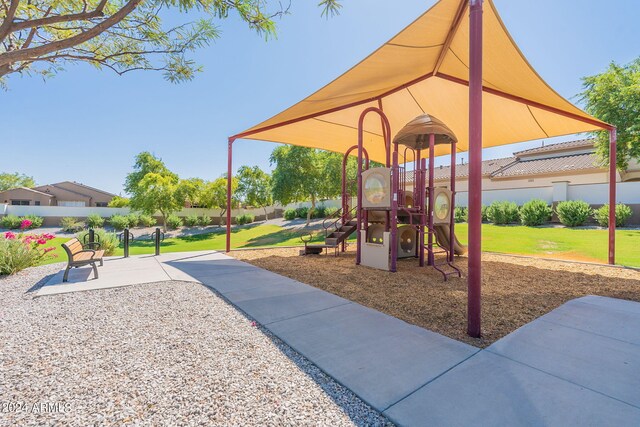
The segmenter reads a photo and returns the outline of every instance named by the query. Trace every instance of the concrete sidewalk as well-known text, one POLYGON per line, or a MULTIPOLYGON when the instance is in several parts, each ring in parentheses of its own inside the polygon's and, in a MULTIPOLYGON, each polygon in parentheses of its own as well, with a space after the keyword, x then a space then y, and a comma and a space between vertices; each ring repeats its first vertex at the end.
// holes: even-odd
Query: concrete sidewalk
POLYGON ((211 251, 203 251, 187 253, 171 253, 163 254, 157 257, 151 255, 133 256, 128 258, 118 257, 108 257, 104 259, 104 266, 98 267, 99 277, 95 280, 92 268, 88 266, 70 269, 68 282, 63 282, 64 269, 54 275, 36 292, 36 296, 44 296, 83 291, 105 289, 172 280, 190 281, 199 282, 197 280, 185 273, 166 264, 167 261, 197 256, 207 260, 214 260, 225 256, 211 251))
POLYGON ((571 301, 500 340, 485 350, 475 348, 293 280, 232 259, 209 261, 193 259, 167 262, 223 295, 226 299, 399 425, 413 426, 524 425, 640 425, 640 303, 590 296, 571 301))
MULTIPOLYGON (((310 286, 214 252, 165 254, 159 257, 137 257, 108 261, 100 271, 105 286, 119 282, 161 277, 165 280, 195 280, 214 290, 397 424, 409 426, 526 425, 640 425, 640 303, 592 296, 571 301, 482 350, 418 327, 310 286)), ((49 295, 59 286, 85 287, 92 282, 59 285, 54 281, 41 289, 50 288, 49 295)))

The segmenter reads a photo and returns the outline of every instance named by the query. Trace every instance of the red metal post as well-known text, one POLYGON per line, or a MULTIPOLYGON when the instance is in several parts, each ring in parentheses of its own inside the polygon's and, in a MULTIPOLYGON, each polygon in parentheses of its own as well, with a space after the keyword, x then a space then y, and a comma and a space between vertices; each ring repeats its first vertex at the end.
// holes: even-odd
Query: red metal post
POLYGON ((434 167, 435 139, 435 134, 429 134, 429 141, 428 178, 429 182, 427 218, 428 230, 428 238, 427 242, 428 252, 427 265, 431 266, 434 265, 433 244, 433 214, 435 203, 434 196, 434 167))
POLYGON ((615 128, 609 131, 610 146, 609 167, 609 238, 608 263, 612 265, 615 264, 615 237, 616 223, 615 212, 616 202, 617 162, 617 134, 615 128))
POLYGON ((226 234, 226 252, 230 252, 231 248, 231 229, 232 189, 232 153, 234 138, 228 138, 228 158, 227 181, 227 191, 226 234))
POLYGON ((470 37, 469 80, 469 190, 468 263, 468 320, 467 333, 473 337, 481 337, 481 286, 482 276, 481 253, 481 239, 482 165, 482 68, 483 0, 470 0, 470 37))
POLYGON ((392 157, 392 190, 391 211, 390 220, 391 224, 390 229, 390 267, 389 271, 393 272, 397 272, 397 250, 398 246, 397 241, 397 220, 398 204, 399 182, 399 166, 397 144, 395 147, 392 157))
MULTIPOLYGON (((421 174, 420 181, 418 182, 420 193, 420 204, 418 205, 421 213, 426 214, 425 201, 425 183, 426 181, 424 172, 426 171, 426 159, 422 159, 420 164, 421 174)), ((424 237, 426 222, 426 218, 425 214, 420 216, 420 221, 419 240, 418 244, 419 256, 419 266, 424 268, 424 237)))
POLYGON ((455 241, 455 210, 456 202, 455 204, 456 181, 456 154, 457 144, 454 140, 451 145, 451 150, 450 171, 451 175, 450 180, 450 189, 452 193, 451 197, 450 216, 450 237, 449 260, 452 263, 454 259, 455 241))
MULTIPOLYGON (((343 158, 342 169, 342 198, 341 202, 343 223, 345 221, 350 221, 351 219, 348 215, 350 210, 348 205, 347 182, 347 165, 349 156, 352 151, 358 148, 358 145, 354 145, 348 149, 345 153, 343 158)), ((365 159, 365 164, 367 170, 369 167, 369 156, 367 151, 363 146, 363 151, 365 159)), ((345 252, 346 248, 346 241, 342 241, 342 252, 345 252)))
MULTIPOLYGON (((413 184, 413 204, 412 208, 418 210, 418 213, 422 212, 425 209, 421 208, 421 195, 422 187, 420 186, 421 180, 421 173, 420 166, 422 162, 421 157, 421 149, 416 149, 415 154, 413 184)), ((417 232, 418 242, 419 244, 420 239, 419 237, 422 232, 423 225, 421 220, 420 223, 417 227, 417 232)), ((415 257, 421 258, 420 253, 422 248, 417 243, 416 245, 415 257)), ((423 265, 422 258, 419 266, 423 265)), ((406 186, 406 172, 405 174, 405 188, 406 186)), ((406 160, 406 154, 405 155, 405 162, 406 160)))

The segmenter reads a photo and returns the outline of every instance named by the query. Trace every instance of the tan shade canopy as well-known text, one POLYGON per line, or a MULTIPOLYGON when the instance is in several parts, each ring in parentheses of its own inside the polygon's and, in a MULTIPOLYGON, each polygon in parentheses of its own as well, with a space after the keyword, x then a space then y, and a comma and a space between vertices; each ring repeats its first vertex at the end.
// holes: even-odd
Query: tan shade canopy
POLYGON ((450 144, 458 141, 453 133, 443 122, 436 118, 427 114, 423 114, 412 120, 401 129, 394 138, 392 142, 415 149, 424 149, 429 147, 429 138, 431 134, 435 135, 435 145, 444 144, 450 144))
MULTIPOLYGON (((235 136, 241 138, 269 141, 323 149, 343 153, 357 142, 357 129, 360 112, 369 107, 381 107, 390 121, 392 137, 406 124, 418 115, 431 114, 443 121, 458 138, 458 151, 468 151, 468 127, 469 13, 468 0, 441 0, 406 28, 361 62, 341 76, 315 93, 279 114, 235 136)), ((577 108, 550 88, 528 63, 508 33, 491 0, 485 0, 483 34, 483 146, 488 147, 536 139, 601 129, 610 127, 577 108)), ((380 117, 370 113, 364 123, 364 144, 372 160, 384 162, 385 154, 380 117)), ((449 153, 449 145, 443 144, 436 147, 436 156, 449 153)))

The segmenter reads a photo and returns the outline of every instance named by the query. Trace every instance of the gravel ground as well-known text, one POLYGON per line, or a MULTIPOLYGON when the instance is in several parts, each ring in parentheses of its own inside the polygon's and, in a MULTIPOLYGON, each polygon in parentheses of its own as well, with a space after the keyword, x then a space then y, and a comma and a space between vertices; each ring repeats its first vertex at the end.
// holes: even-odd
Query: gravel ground
POLYGON ((26 292, 45 276, 59 270, 59 264, 27 269, 15 276, 0 278, 0 406, 0 425, 203 425, 266 426, 299 425, 330 426, 353 425, 387 425, 388 421, 287 346, 241 314, 215 294, 201 285, 183 282, 165 282, 114 289, 36 298, 26 292), (9 403, 26 402, 18 411, 9 403))

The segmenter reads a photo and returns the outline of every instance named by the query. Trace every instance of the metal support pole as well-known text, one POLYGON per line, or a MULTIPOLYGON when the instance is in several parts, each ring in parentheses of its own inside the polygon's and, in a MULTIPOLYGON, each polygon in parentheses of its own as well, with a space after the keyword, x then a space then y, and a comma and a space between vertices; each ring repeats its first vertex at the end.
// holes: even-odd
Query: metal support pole
POLYGON ((228 142, 228 152, 227 185, 227 201, 226 224, 226 252, 230 252, 231 248, 231 224, 232 182, 232 159, 233 143, 235 139, 229 137, 228 142))
POLYGON ((456 202, 455 204, 456 182, 456 154, 457 144, 454 140, 451 145, 451 150, 450 171, 451 175, 450 180, 450 189, 452 193, 451 197, 450 216, 450 237, 449 260, 452 263, 454 259, 455 243, 455 210, 456 202))
MULTIPOLYGON (((419 214, 421 211, 421 189, 420 185, 421 179, 421 170, 420 166, 422 162, 421 159, 421 149, 417 149, 415 158, 414 167, 413 197, 413 208, 418 210, 419 214)), ((418 243, 419 243, 420 239, 420 234, 422 233, 423 227, 422 221, 421 220, 417 227, 417 231, 418 243)), ((420 255, 421 249, 419 244, 416 244, 415 256, 421 259, 420 255)), ((423 218, 420 215, 419 218, 423 218)), ((406 182, 406 175, 405 180, 406 182)))
MULTIPOLYGON (((361 249, 362 241, 361 243, 362 215, 362 169, 363 147, 363 139, 362 124, 360 124, 358 136, 357 176, 357 180, 356 223, 356 265, 361 264, 361 249)), ((360 119, 360 123, 363 122, 364 112, 360 119)))
POLYGON ((125 228, 123 232, 124 248, 124 258, 128 258, 129 256, 129 245, 130 233, 128 228, 125 228))
POLYGON ((483 0, 470 0, 470 47, 469 70, 469 190, 468 265, 468 318, 467 333, 473 337, 481 337, 481 286, 482 276, 481 253, 481 239, 482 165, 482 66, 483 0))
POLYGON ((435 204, 434 195, 434 172, 435 134, 429 134, 429 162, 428 171, 429 187, 427 216, 428 230, 428 254, 427 265, 431 266, 434 265, 433 244, 433 213, 435 204))
POLYGON ((389 271, 393 272, 397 272, 397 252, 398 248, 397 239, 397 221, 398 203, 399 181, 399 174, 398 153, 397 149, 393 151, 392 160, 392 189, 391 212, 390 218, 391 222, 390 229, 390 266, 389 271))
MULTIPOLYGON (((420 199, 419 210, 420 208, 420 213, 426 214, 425 201, 426 203, 426 191, 424 171, 426 170, 426 159, 421 159, 420 168, 421 169, 420 180, 418 183, 419 187, 420 199)), ((425 241, 424 237, 425 233, 425 228, 427 220, 425 215, 420 215, 420 229, 418 247, 419 245, 419 266, 423 268, 425 259, 424 256, 424 245, 425 241)))
POLYGON ((608 263, 612 265, 615 264, 615 240, 616 220, 615 211, 616 205, 617 159, 617 133, 615 128, 609 131, 610 146, 609 167, 609 226, 608 263))

